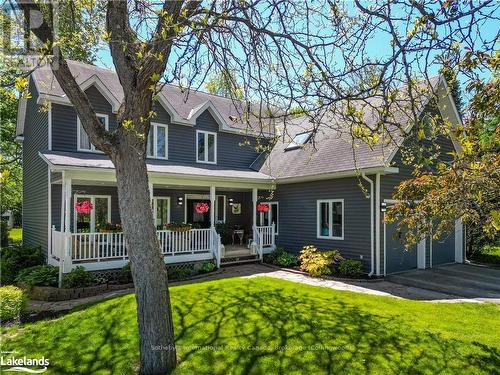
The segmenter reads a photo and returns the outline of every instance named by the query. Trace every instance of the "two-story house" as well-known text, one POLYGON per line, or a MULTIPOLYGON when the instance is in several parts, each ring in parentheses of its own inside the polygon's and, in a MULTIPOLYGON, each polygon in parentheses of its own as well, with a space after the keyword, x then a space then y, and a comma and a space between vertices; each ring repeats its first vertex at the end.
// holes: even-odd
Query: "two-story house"
MULTIPOLYGON (((274 138, 274 127, 248 126, 237 121, 239 110, 232 100, 192 90, 186 98, 177 87, 165 85, 155 105, 156 116, 152 122, 148 142, 148 166, 152 209, 156 222, 161 249, 167 263, 185 262, 214 259, 218 265, 225 262, 262 259, 262 255, 279 246, 296 253, 305 245, 316 245, 323 249, 338 249, 344 257, 362 260, 367 273, 380 275, 451 262, 463 262, 462 224, 457 220, 455 232, 438 241, 426 239, 410 252, 394 237, 395 225, 384 222, 383 202, 390 205, 395 185, 410 176, 410 168, 402 163, 398 146, 382 144, 372 148, 362 144, 353 149, 349 140, 327 127, 315 135, 313 146, 310 141, 312 126, 306 118, 292 119, 287 126, 287 135, 274 138), (230 239, 221 240, 216 228, 224 222, 230 239), (166 226, 173 222, 191 223, 191 229, 181 230, 166 226), (272 141, 272 150, 263 154, 257 146, 272 141)), ((127 261, 126 240, 115 225, 120 223, 114 167, 110 160, 91 144, 72 106, 49 69, 40 68, 31 75, 29 86, 30 98, 19 100, 17 138, 23 141, 23 242, 28 245, 40 245, 46 251, 48 264, 63 265, 65 273, 77 264, 92 270, 121 268, 127 261), (80 202, 90 202, 92 209, 84 212, 75 208, 80 202)), ((114 71, 76 62, 69 62, 70 67, 77 81, 88 96, 104 126, 112 130, 116 125, 116 114, 124 94, 114 71)), ((438 108, 442 116, 455 123, 460 121, 444 80, 434 81, 441 93, 438 108)), ((440 142, 443 154, 457 146, 452 140, 441 137, 440 142)), ((402 125, 410 120, 402 117, 402 125)))

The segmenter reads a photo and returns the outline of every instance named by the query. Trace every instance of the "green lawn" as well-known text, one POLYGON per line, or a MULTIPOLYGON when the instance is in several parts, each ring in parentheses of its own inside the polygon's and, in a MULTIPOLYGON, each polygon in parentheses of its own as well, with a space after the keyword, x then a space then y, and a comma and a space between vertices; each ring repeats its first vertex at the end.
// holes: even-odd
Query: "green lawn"
POLYGON ((21 242, 22 240, 22 228, 12 228, 9 232, 9 238, 14 242, 21 242))
MULTIPOLYGON (((251 279, 230 279, 180 286, 171 288, 179 364, 175 374, 293 374, 426 373, 430 374, 443 373, 456 374, 497 373, 500 366, 500 305, 463 303, 459 304, 417 302, 338 291, 262 277, 251 279)), ((3 351, 17 350, 19 356, 40 354, 50 359, 49 374, 132 374, 138 360, 134 295, 126 295, 80 309, 61 318, 4 330, 3 351)))

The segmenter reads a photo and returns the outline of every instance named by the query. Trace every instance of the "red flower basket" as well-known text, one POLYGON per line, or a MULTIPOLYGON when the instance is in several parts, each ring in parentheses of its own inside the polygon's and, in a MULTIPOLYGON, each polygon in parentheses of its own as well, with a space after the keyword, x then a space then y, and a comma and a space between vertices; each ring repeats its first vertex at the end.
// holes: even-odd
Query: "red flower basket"
POLYGON ((90 214, 93 208, 92 204, 90 201, 86 200, 86 201, 77 202, 75 205, 75 210, 76 208, 77 213, 82 214, 90 214))
POLYGON ((268 212, 270 208, 269 205, 269 204, 264 203, 261 203, 257 204, 257 211, 260 212, 264 213, 268 212))
POLYGON ((201 214, 205 213, 209 211, 209 205, 207 203, 199 202, 201 203, 197 203, 195 207, 195 211, 200 214, 201 214))

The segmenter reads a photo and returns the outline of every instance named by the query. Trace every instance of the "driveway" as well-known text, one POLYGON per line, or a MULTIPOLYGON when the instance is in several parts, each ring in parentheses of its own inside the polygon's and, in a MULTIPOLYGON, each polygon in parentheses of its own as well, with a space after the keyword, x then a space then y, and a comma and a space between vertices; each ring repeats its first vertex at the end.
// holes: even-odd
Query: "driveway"
POLYGON ((463 297, 469 299, 483 300, 487 301, 496 302, 500 302, 500 269, 477 265, 457 264, 450 264, 437 267, 432 269, 411 271, 395 275, 391 275, 386 278, 387 281, 401 285, 429 290, 453 296, 463 297))

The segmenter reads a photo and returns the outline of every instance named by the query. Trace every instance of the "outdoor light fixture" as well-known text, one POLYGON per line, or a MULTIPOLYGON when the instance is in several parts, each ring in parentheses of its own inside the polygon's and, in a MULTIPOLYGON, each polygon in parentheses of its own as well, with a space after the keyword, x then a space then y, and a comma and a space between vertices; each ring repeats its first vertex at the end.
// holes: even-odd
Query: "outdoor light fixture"
POLYGON ((380 208, 381 212, 386 212, 387 208, 387 204, 386 202, 382 202, 380 208))
POLYGON ((178 197, 177 200, 178 205, 182 205, 183 203, 183 198, 182 197, 178 197))
POLYGON ((228 202, 229 200, 229 204, 231 207, 234 203, 234 199, 233 198, 229 198, 228 202))

